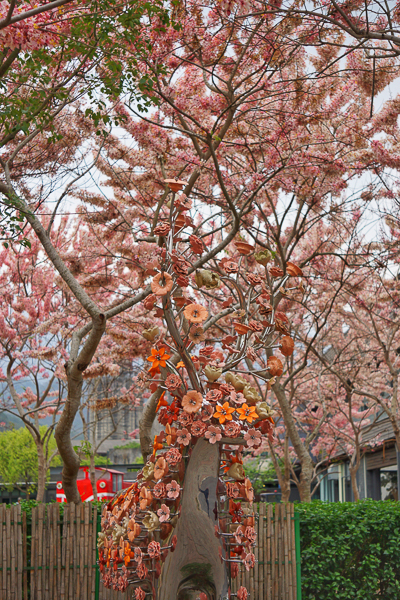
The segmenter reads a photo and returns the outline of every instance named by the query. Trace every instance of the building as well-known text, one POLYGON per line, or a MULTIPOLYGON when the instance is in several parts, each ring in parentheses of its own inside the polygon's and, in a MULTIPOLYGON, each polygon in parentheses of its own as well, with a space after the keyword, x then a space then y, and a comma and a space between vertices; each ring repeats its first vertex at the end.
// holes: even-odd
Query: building
MULTIPOLYGON (((364 452, 357 475, 357 481, 360 499, 370 498, 376 500, 384 500, 389 499, 398 500, 398 487, 400 467, 400 454, 397 449, 390 420, 383 414, 372 427, 363 434, 364 452), (380 443, 372 448, 367 444, 379 434, 380 443)), ((338 456, 332 461, 325 473, 321 474, 320 495, 321 500, 330 501, 353 501, 354 497, 351 485, 349 469, 349 458, 338 456)))

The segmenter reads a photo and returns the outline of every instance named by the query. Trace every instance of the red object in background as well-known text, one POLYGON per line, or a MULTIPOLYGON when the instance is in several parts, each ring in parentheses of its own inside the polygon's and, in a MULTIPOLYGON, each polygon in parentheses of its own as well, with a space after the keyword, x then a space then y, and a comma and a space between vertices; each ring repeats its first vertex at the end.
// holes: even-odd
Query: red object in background
MULTIPOLYGON (((119 471, 101 467, 95 467, 96 474, 97 500, 104 500, 113 498, 117 492, 128 487, 133 482, 124 480, 124 473, 119 471)), ((92 501, 94 497, 89 475, 89 467, 80 467, 77 482, 78 488, 82 501, 92 501)), ((56 485, 57 490, 56 495, 57 502, 66 502, 66 497, 60 480, 56 485)))

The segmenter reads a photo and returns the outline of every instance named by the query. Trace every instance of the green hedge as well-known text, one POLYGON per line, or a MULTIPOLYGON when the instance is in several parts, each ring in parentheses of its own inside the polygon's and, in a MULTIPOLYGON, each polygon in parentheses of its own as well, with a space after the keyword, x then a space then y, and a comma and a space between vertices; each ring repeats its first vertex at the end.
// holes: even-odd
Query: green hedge
POLYGON ((326 503, 314 500, 311 504, 298 504, 294 509, 300 513, 302 588, 302 600, 400 600, 400 502, 366 500, 355 503, 326 503))

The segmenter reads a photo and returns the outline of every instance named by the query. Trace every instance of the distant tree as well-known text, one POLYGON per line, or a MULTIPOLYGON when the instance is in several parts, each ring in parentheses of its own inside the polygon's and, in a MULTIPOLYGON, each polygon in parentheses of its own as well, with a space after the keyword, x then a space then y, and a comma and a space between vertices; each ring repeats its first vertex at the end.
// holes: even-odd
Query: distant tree
MULTIPOLYGON (((34 491, 38 489, 39 469, 37 450, 35 442, 32 436, 26 428, 22 428, 0 432, 0 474, 2 481, 0 485, 10 491, 16 488, 22 493, 25 493, 27 500, 34 491)), ((49 466, 56 466, 61 464, 54 436, 50 433, 45 455, 46 473, 46 479, 48 475, 49 466)), ((40 428, 40 436, 45 439, 48 429, 44 424, 40 428)))

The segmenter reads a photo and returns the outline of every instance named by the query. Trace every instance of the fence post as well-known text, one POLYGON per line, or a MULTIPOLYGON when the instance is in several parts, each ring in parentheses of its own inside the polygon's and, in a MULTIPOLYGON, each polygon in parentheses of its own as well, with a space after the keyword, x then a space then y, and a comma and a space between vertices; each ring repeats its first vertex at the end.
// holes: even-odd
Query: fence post
POLYGON ((300 542, 300 515, 298 512, 294 512, 295 536, 295 542, 296 564, 296 600, 302 600, 301 589, 301 565, 300 542))
POLYGON ((101 529, 101 511, 98 510, 98 508, 94 508, 93 521, 96 517, 96 533, 95 537, 96 549, 96 560, 95 583, 95 600, 99 600, 100 580, 100 573, 98 561, 99 557, 98 553, 97 542, 98 533, 101 529))

